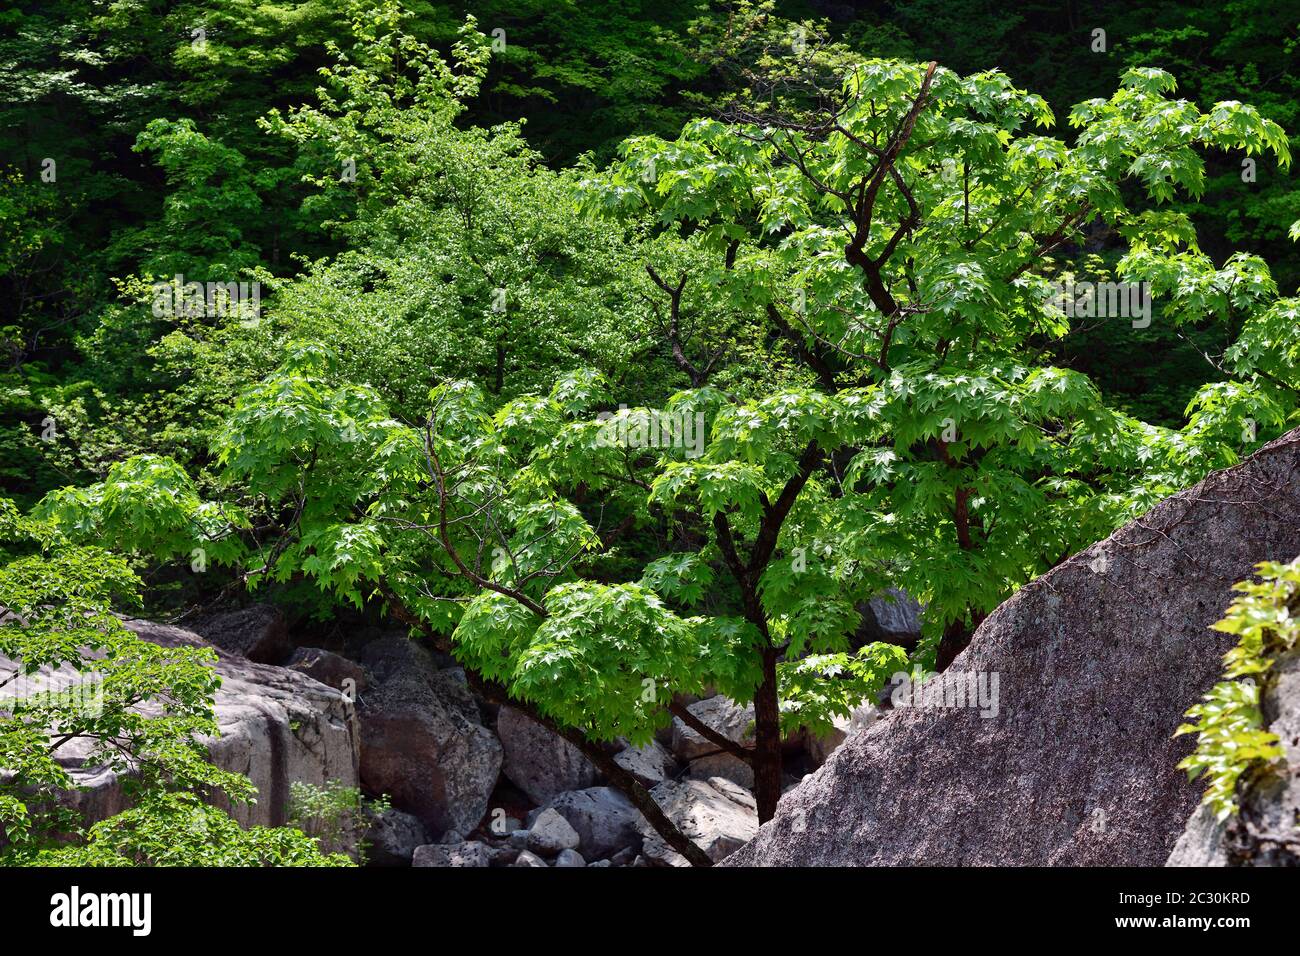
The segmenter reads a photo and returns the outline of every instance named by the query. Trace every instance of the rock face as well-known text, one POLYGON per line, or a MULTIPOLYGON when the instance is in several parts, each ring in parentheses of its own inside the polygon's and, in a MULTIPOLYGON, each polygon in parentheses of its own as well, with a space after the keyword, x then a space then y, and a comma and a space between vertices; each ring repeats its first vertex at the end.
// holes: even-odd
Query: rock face
MULTIPOLYGON (((218 648, 219 661, 215 668, 223 680, 214 700, 221 737, 207 742, 214 765, 247 775, 258 789, 257 803, 234 808, 232 815, 243 825, 282 825, 287 818, 290 783, 299 781, 321 786, 332 780, 353 788, 358 782, 358 734, 353 707, 341 693, 293 670, 254 663, 218 648)), ((120 782, 114 773, 85 766, 75 740, 60 750, 60 759, 85 790, 69 794, 69 804, 80 809, 92 823, 127 809, 120 782)), ((202 637, 180 628, 139 620, 128 620, 123 622, 142 638, 165 647, 211 647, 202 637)), ((213 802, 230 809, 222 795, 216 795, 213 802)), ((0 673, 8 662, 0 658, 0 673)))
POLYGON ((501 707, 497 723, 497 732, 504 750, 503 774, 535 803, 543 804, 559 793, 591 786, 597 779, 597 771, 581 752, 570 743, 513 708, 501 707))
POLYGON ((1203 805, 1197 807, 1188 821, 1186 829, 1179 837, 1166 863, 1169 867, 1223 867, 1228 865, 1225 841, 1227 821, 1218 821, 1210 807, 1203 805))
POLYGON ((1300 835, 1295 827, 1300 819, 1300 651, 1293 651, 1276 659, 1262 686, 1261 708, 1270 731, 1277 735, 1285 757, 1259 779, 1244 781, 1238 785, 1240 810, 1238 816, 1220 824, 1208 806, 1197 807, 1169 857, 1167 866, 1300 866, 1300 835))
MULTIPOLYGON (((650 792, 666 815, 715 862, 722 861, 753 838, 759 827, 755 799, 749 792, 727 779, 718 777, 706 781, 691 779, 664 782, 650 792)), ((682 867, 689 865, 685 858, 667 845, 643 819, 642 825, 645 838, 642 852, 647 860, 656 865, 682 867)))
POLYGON ((776 817, 726 865, 1158 865, 1164 863, 1200 797, 1200 788, 1174 766, 1191 748, 1189 737, 1172 738, 1185 710, 1218 678, 1230 637, 1207 629, 1228 607, 1232 583, 1248 576, 1258 560, 1288 560, 1300 551, 1300 431, 1292 431, 1233 468, 1218 472, 1026 586, 991 614, 946 674, 953 685, 961 674, 1000 678, 996 717, 985 707, 895 707, 863 733, 850 737, 817 772, 781 800, 776 817))
POLYGON ((389 794, 396 805, 418 816, 433 832, 440 833, 453 829, 465 833, 474 829, 484 815, 501 766, 501 747, 495 737, 481 724, 477 706, 458 670, 437 670, 431 657, 409 639, 393 636, 375 642, 363 649, 363 660, 375 682, 361 697, 359 709, 362 741, 360 775, 368 792, 389 794))
POLYGON ((214 615, 196 625, 194 630, 208 642, 222 649, 259 663, 281 664, 292 651, 287 622, 282 612, 272 605, 258 604, 239 610, 214 615))
POLYGON ((896 588, 891 588, 859 607, 862 617, 862 624, 853 642, 855 646, 878 642, 898 644, 909 648, 915 646, 921 635, 920 606, 908 593, 896 588))
POLYGON ((613 759, 645 786, 651 787, 676 774, 678 767, 671 754, 655 739, 643 747, 625 747, 613 759))

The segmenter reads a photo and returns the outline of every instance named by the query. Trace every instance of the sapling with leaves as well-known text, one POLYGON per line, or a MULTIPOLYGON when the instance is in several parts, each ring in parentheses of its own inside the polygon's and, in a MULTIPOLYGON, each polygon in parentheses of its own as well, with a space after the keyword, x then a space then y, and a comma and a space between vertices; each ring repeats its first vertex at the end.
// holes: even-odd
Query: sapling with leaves
POLYGON ((218 789, 237 804, 254 799, 255 789, 247 777, 213 766, 203 740, 218 733, 212 701, 220 682, 213 651, 183 646, 165 647, 143 640, 127 629, 112 608, 138 606, 139 581, 124 559, 98 547, 72 544, 52 521, 22 516, 9 500, 0 499, 0 660, 0 814, 0 863, 27 865, 315 865, 348 861, 324 855, 315 841, 301 833, 256 827, 244 831, 224 810, 204 804, 197 795, 218 789), (68 767, 78 765, 116 772, 131 808, 89 828, 66 797, 79 786, 68 767))

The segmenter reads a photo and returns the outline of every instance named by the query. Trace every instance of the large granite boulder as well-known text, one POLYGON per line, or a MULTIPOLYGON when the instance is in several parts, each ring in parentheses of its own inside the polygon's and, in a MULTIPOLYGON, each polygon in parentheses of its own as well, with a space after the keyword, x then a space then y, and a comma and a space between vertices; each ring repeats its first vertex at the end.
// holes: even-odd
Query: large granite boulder
POLYGON ((478 707, 464 681, 463 673, 455 669, 437 670, 433 657, 411 640, 391 635, 366 646, 361 657, 374 682, 360 698, 361 755, 360 776, 367 792, 389 794, 395 806, 414 814, 434 833, 473 831, 484 815, 501 767, 502 749, 495 736, 482 724, 478 707))
POLYGON ((1300 866, 1300 744, 1300 649, 1278 657, 1261 684, 1261 709, 1269 731, 1277 735, 1284 757, 1257 777, 1244 778, 1238 785, 1239 814, 1221 822, 1207 805, 1197 807, 1169 857, 1167 866, 1300 866))
MULTIPOLYGON (((223 680, 215 696, 215 710, 221 737, 206 741, 214 765, 247 775, 258 789, 257 803, 234 807, 231 814, 243 825, 283 825, 287 819, 290 784, 297 781, 322 786, 333 780, 351 788, 357 786, 359 741, 354 709, 342 693, 296 671, 256 663, 217 647, 219 661, 214 667, 223 680)), ((84 764, 89 747, 74 739, 57 752, 60 761, 84 789, 68 794, 68 804, 81 810, 89 823, 107 818, 128 808, 119 777, 111 771, 84 764)), ((204 638, 183 629, 142 620, 126 620, 124 624, 141 637, 164 647, 212 647, 204 638)), ((13 668, 12 662, 0 657, 0 677, 13 668)), ((215 804, 232 809, 221 793, 211 797, 215 804)))
POLYGON ((763 826, 755 840, 726 861, 728 865, 1159 865, 1164 863, 1200 797, 1200 788, 1175 766, 1193 745, 1189 737, 1172 737, 1185 712, 1218 678, 1231 637, 1208 629, 1232 600, 1231 586, 1263 559, 1288 560, 1300 551, 1300 431, 1292 431, 1233 468, 1216 473, 1024 587, 989 616, 934 690, 971 690, 968 680, 999 681, 995 706, 898 706, 836 750, 824 766, 781 800, 776 817, 763 826))
POLYGON ((504 751, 503 774, 536 804, 543 804, 558 794, 591 786, 598 780, 597 770, 577 748, 567 741, 514 708, 502 706, 498 714, 497 733, 504 751))

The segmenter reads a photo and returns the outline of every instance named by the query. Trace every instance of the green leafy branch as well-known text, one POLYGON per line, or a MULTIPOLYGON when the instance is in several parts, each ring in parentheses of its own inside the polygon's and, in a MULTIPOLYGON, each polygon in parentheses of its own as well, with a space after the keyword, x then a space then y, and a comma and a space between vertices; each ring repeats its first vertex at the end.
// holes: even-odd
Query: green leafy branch
POLYGON ((1193 721, 1180 726, 1175 734, 1198 733, 1197 749, 1177 765, 1194 779, 1204 774, 1207 785, 1203 802, 1211 806, 1221 821, 1239 811, 1238 794, 1239 781, 1284 756, 1277 735, 1265 729, 1260 703, 1260 684, 1265 684, 1276 657, 1296 648, 1300 633, 1300 558, 1287 564, 1264 562, 1257 565, 1260 581, 1242 581, 1233 587, 1243 595, 1235 600, 1224 617, 1212 629, 1239 636, 1238 644, 1225 655, 1225 679, 1214 686, 1187 714, 1193 721))

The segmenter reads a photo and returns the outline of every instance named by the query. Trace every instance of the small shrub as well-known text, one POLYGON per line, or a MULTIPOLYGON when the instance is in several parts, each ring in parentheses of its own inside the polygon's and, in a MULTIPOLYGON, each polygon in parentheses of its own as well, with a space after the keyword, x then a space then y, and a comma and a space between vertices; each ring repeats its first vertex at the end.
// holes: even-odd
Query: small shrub
POLYGON ((1283 755, 1276 735, 1264 729, 1259 690, 1277 656, 1296 647, 1300 636, 1300 557, 1288 564, 1265 562, 1257 565, 1260 581, 1243 581, 1233 586, 1240 594, 1214 629, 1239 636, 1238 644, 1225 655, 1225 679, 1214 686, 1199 703, 1186 711, 1192 722, 1181 725, 1175 734, 1198 733, 1197 749, 1177 765, 1194 779, 1204 773, 1207 785, 1203 802, 1211 806, 1221 821, 1238 811, 1237 790, 1240 779, 1249 771, 1260 769, 1283 755))
POLYGON ((386 796, 370 801, 365 799, 358 788, 344 786, 340 781, 332 780, 323 787, 300 781, 291 782, 288 824, 317 839, 323 852, 331 854, 341 853, 349 856, 359 864, 365 864, 367 845, 364 837, 372 815, 384 812, 391 804, 386 796))

